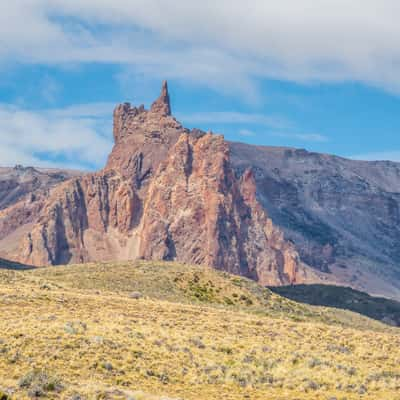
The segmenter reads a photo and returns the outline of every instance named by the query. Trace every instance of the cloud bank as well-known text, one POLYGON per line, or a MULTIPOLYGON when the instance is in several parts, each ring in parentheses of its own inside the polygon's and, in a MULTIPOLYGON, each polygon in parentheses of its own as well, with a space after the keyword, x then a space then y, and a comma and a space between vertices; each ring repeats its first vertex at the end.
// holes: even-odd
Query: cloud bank
POLYGON ((278 2, 255 0, 246 3, 236 0, 179 1, 173 0, 14 0, 0 4, 0 60, 4 62, 17 61, 26 63, 53 64, 98 62, 135 66, 135 71, 158 77, 177 78, 229 92, 241 93, 251 99, 257 97, 256 79, 266 77, 301 82, 321 82, 358 81, 394 92, 400 93, 400 26, 398 19, 400 4, 397 0, 302 0, 298 1, 282 0, 278 2))
POLYGON ((111 138, 111 126, 105 118, 105 106, 92 104, 56 110, 45 110, 35 111, 22 109, 15 106, 0 105, 0 158, 2 166, 12 166, 18 163, 43 167, 62 167, 86 170, 101 167, 104 163, 112 145, 111 138), (104 114, 100 114, 103 106, 104 114))
MULTIPOLYGON (((237 96, 250 102, 259 100, 259 81, 266 78, 305 83, 330 83, 354 81, 373 86, 400 95, 400 2, 396 0, 282 0, 278 2, 257 0, 245 3, 237 0, 205 0, 201 1, 155 0, 15 0, 0 3, 0 70, 15 65, 38 65, 68 67, 91 63, 119 65, 119 79, 132 80, 132 76, 150 76, 154 79, 174 79, 187 83, 211 88, 225 94, 237 96)), ((57 110, 32 110, 22 107, 0 104, 0 157, 2 164, 64 165, 82 168, 95 168, 102 165, 111 146, 110 104, 81 105, 57 110)), ((318 133, 296 133, 296 128, 283 119, 258 114, 226 113, 199 113, 187 116, 188 121, 194 123, 212 122, 256 125, 268 128, 279 136, 309 142, 323 142, 329 139, 318 133)), ((48 82, 42 95, 50 104, 58 92, 57 85, 48 82)), ((378 153, 361 156, 366 157, 399 159, 397 153, 378 153)), ((254 129, 240 131, 242 136, 253 136, 254 129)))

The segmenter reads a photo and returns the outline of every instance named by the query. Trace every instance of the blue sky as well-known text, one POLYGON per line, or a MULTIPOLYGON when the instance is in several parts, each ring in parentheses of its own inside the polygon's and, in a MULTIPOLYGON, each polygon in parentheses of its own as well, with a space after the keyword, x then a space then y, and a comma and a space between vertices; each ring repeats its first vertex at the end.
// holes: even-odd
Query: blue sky
POLYGON ((135 0, 88 0, 84 2, 73 0, 16 0, 11 4, 0 4, 0 165, 17 164, 95 169, 103 165, 112 145, 112 109, 118 103, 127 101, 148 106, 158 95, 162 79, 168 79, 174 115, 187 126, 223 133, 227 139, 263 145, 290 146, 355 158, 400 160, 400 28, 396 18, 400 11, 398 1, 353 0, 351 4, 343 0, 297 1, 281 0, 278 4, 255 0, 245 10, 242 2, 234 0, 209 1, 135 0))

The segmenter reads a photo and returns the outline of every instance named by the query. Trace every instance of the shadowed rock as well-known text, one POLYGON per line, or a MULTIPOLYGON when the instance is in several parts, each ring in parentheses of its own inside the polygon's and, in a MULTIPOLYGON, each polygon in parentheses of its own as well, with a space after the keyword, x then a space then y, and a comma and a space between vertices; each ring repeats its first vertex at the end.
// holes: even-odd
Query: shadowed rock
POLYGON ((22 264, 20 263, 14 262, 0 258, 0 269, 15 270, 27 270, 34 269, 35 267, 27 265, 22 264))
POLYGON ((371 296, 365 293, 347 287, 343 287, 328 285, 298 285, 296 286, 271 287, 271 290, 280 295, 295 301, 312 305, 338 308, 353 311, 393 326, 400 326, 400 303, 389 299, 371 296))

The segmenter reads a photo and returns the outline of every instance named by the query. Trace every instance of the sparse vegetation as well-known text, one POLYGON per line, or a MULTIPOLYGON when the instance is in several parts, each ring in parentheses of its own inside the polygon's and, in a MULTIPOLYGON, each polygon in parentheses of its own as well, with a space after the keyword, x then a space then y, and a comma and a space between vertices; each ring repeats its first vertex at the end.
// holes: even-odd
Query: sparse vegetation
POLYGON ((2 391, 0 389, 0 400, 11 400, 11 397, 2 391))
POLYGON ((400 339, 399 330, 350 312, 299 304, 271 292, 246 279, 219 273, 210 269, 169 263, 133 263, 69 266, 27 271, 0 271, 0 383, 5 395, 1 400, 18 399, 40 398, 73 400, 106 399, 158 400, 163 399, 253 399, 257 400, 312 399, 326 400, 385 399, 400 400, 400 339))

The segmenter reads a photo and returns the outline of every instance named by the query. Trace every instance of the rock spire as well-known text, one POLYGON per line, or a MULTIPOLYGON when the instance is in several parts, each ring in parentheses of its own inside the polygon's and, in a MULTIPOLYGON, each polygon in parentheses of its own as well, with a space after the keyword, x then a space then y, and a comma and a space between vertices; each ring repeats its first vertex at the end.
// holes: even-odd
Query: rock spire
POLYGON ((158 99, 153 103, 151 107, 151 111, 154 112, 159 113, 163 115, 171 115, 171 111, 170 100, 168 89, 168 84, 166 80, 164 80, 162 84, 161 94, 160 95, 158 99))

